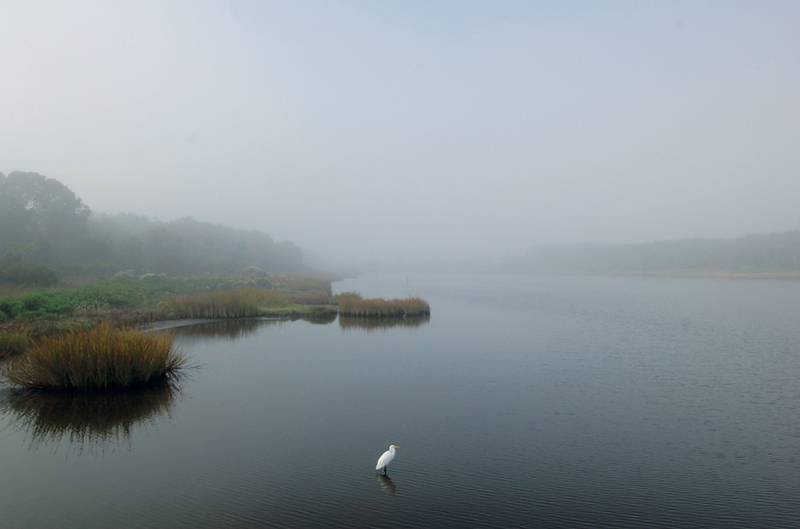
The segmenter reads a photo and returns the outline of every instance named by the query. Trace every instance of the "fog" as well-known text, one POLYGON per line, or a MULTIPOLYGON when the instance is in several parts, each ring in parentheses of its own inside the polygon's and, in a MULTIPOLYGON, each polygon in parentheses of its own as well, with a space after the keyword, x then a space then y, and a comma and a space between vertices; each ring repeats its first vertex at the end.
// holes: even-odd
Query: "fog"
POLYGON ((313 259, 397 260, 462 259, 519 253, 536 244, 598 242, 629 243, 692 237, 724 238, 800 228, 800 4, 793 2, 281 2, 239 1, 35 2, 10 0, 0 5, 0 171, 35 171, 65 183, 96 213, 131 212, 168 221, 183 217, 265 232, 276 240, 293 240, 313 259))

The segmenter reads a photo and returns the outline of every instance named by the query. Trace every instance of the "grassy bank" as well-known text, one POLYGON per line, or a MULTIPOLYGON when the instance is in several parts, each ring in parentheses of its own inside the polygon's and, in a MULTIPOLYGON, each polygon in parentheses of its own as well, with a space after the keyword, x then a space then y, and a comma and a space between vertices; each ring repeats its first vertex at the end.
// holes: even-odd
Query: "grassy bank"
POLYGON ((0 357, 18 354, 30 347, 32 338, 57 334, 67 331, 90 328, 102 323, 115 327, 128 327, 156 321, 190 318, 226 318, 263 317, 304 318, 313 321, 332 321, 337 309, 328 303, 331 294, 330 277, 308 273, 266 275, 260 274, 232 276, 205 276, 189 278, 171 278, 161 275, 145 274, 138 277, 125 273, 114 279, 96 281, 66 288, 29 291, 0 297, 0 357))
POLYGON ((278 293, 289 302, 296 304, 324 304, 331 296, 329 277, 312 274, 286 274, 266 277, 262 276, 206 276, 187 278, 171 278, 150 274, 146 274, 137 278, 127 276, 106 280, 101 280, 73 288, 43 290, 16 295, 0 296, 0 324, 13 321, 58 320, 73 317, 100 315, 115 311, 157 319, 162 319, 170 315, 164 311, 164 305, 172 296, 200 296, 215 292, 236 290, 240 292, 247 290, 278 293))
POLYGON ((0 356, 19 356, 3 368, 10 382, 22 387, 75 390, 125 388, 139 386, 164 377, 186 362, 182 355, 172 350, 171 342, 159 335, 144 335, 132 328, 137 325, 156 321, 186 319, 227 319, 259 317, 303 318, 313 323, 331 323, 339 313, 343 327, 371 327, 369 321, 382 321, 390 325, 416 326, 425 322, 430 313, 429 304, 420 298, 390 299, 363 299, 360 294, 352 292, 331 297, 330 278, 316 274, 297 274, 176 278, 146 274, 136 278, 127 273, 112 280, 103 280, 68 288, 42 290, 0 297, 0 356))
POLYGON ((173 347, 173 335, 161 333, 146 334, 133 329, 117 329, 106 323, 91 328, 55 333, 33 339, 27 352, 4 366, 4 374, 13 384, 25 388, 84 391, 118 389, 142 386, 161 379, 181 368, 186 362, 184 355, 173 347))

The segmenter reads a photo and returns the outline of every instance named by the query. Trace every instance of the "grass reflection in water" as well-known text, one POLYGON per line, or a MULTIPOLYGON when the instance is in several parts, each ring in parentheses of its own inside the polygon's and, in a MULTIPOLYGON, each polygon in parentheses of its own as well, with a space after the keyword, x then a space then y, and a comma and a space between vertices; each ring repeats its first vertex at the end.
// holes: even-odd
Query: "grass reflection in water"
POLYGON ((371 331, 381 329, 381 330, 396 327, 401 327, 416 328, 428 323, 430 320, 430 316, 426 315, 410 317, 405 317, 375 318, 352 316, 345 316, 339 315, 339 323, 342 330, 349 330, 354 329, 371 331))
POLYGON ((301 318, 251 318, 233 319, 210 321, 175 328, 176 334, 183 339, 190 338, 235 340, 256 335, 263 326, 279 326, 295 319, 301 319, 313 324, 331 324, 337 317, 335 313, 329 314, 307 315, 301 318))
POLYGON ((261 327, 271 325, 277 325, 282 323, 286 320, 253 318, 251 319, 240 319, 211 321, 182 327, 176 329, 176 333, 183 338, 188 337, 211 339, 237 340, 237 339, 255 335, 261 327))
POLYGON ((155 385, 132 390, 95 393, 46 391, 18 389, 6 389, 0 392, 0 413, 9 417, 9 426, 26 433, 32 449, 49 444, 54 450, 66 442, 70 450, 93 452, 130 444, 131 434, 136 427, 155 423, 157 418, 165 415, 170 416, 176 397, 180 395, 179 382, 174 376, 155 385))

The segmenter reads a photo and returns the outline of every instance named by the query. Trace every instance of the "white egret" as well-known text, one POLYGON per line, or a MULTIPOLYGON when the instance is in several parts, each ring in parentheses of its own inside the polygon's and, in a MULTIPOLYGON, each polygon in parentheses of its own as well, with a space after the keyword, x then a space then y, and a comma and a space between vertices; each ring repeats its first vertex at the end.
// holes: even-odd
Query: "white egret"
POLYGON ((395 450, 400 447, 396 445, 390 445, 389 449, 381 455, 378 461, 376 466, 376 470, 383 468, 385 475, 386 473, 386 469, 389 463, 394 459, 395 455, 395 450))

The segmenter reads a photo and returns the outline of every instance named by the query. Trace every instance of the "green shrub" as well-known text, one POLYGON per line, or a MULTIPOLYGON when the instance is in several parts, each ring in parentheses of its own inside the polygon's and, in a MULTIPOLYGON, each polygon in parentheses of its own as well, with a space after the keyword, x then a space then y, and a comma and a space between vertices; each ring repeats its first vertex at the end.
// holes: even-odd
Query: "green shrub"
POLYGON ((47 318, 54 319, 63 316, 72 314, 74 307, 70 299, 61 293, 53 292, 35 292, 16 296, 0 297, 0 321, 7 320, 22 319, 29 320, 37 318, 47 318))

